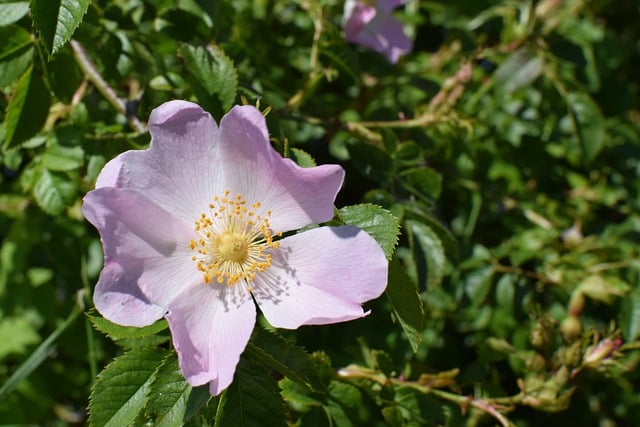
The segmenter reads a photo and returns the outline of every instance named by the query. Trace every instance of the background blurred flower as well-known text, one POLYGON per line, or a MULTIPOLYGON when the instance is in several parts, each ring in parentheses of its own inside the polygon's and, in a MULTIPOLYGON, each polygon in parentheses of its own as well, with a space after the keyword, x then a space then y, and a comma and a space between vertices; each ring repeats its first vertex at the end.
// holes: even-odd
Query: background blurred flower
POLYGON ((412 48, 411 40, 404 33, 401 22, 391 15, 394 8, 405 3, 407 0, 375 0, 375 5, 371 5, 359 0, 346 0, 344 8, 344 30, 346 39, 350 42, 359 44, 386 55, 390 62, 396 63, 400 56, 410 52, 412 48))
POLYGON ((219 128, 209 114, 195 104, 183 101, 171 101, 152 111, 149 124, 152 141, 149 150, 124 152, 104 167, 93 190, 84 199, 83 214, 100 231, 105 253, 105 264, 95 291, 94 300, 96 307, 107 319, 122 325, 145 326, 166 315, 183 374, 192 386, 210 383, 211 394, 218 394, 231 383, 239 358, 249 339, 256 317, 255 300, 267 319, 274 327, 295 328, 307 324, 325 324, 346 321, 366 315, 360 304, 379 296, 386 289, 387 261, 381 248, 371 236, 356 227, 320 227, 281 238, 282 233, 333 218, 333 202, 345 176, 342 168, 334 164, 302 169, 289 159, 282 158, 270 145, 265 119, 258 109, 250 106, 235 107, 222 119, 219 128))

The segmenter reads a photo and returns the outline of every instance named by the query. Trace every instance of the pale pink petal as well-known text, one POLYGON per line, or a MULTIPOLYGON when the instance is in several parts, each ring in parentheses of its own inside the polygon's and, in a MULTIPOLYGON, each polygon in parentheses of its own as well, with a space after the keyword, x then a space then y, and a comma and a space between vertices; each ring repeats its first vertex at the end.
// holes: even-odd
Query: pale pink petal
POLYGON ((344 8, 344 31, 346 40, 350 42, 357 42, 358 35, 364 28, 376 15, 376 9, 372 6, 360 2, 355 0, 346 0, 344 8))
POLYGON ((217 156, 216 141, 218 137, 218 127, 209 114, 196 104, 185 101, 170 101, 153 110, 150 116, 148 125, 152 138, 150 148, 146 150, 134 150, 123 153, 107 164, 97 179, 97 188, 110 186, 135 190, 141 193, 168 212, 178 217, 191 226, 199 214, 206 211, 207 206, 215 194, 220 194, 218 171, 221 165, 217 156))
POLYGON ((142 268, 140 264, 134 262, 123 265, 116 263, 108 263, 101 272, 98 283, 94 292, 93 300, 96 308, 105 318, 119 325, 141 327, 150 325, 164 316, 168 309, 151 303, 136 284, 137 277, 141 272, 142 268))
POLYGON ((117 186, 118 181, 122 167, 122 156, 118 156, 108 162, 103 168, 98 176, 96 181, 95 188, 108 187, 113 187, 117 186))
POLYGON ((388 14, 390 14, 395 8, 405 4, 408 0, 376 0, 376 9, 381 12, 388 14))
POLYGON ((381 53, 385 54, 391 63, 396 63, 401 55, 405 54, 411 51, 412 47, 411 41, 405 34, 401 23, 396 18, 389 14, 379 13, 363 29, 355 38, 353 41, 381 53))
POLYGON ((230 288, 225 285, 207 285, 203 284, 180 295, 170 304, 167 318, 172 334, 174 346, 178 354, 181 371, 189 383, 194 386, 210 383, 210 393, 216 395, 223 391, 232 382, 237 363, 249 339, 255 323, 256 310, 249 293, 239 285, 230 288))
MULTIPOLYGON (((124 324, 131 324, 131 320, 123 319, 125 309, 117 305, 124 301, 128 304, 150 304, 166 308, 170 301, 185 289, 203 281, 202 273, 198 272, 191 258, 192 254, 188 246, 190 240, 196 236, 195 231, 135 191, 110 187, 104 187, 89 192, 84 198, 83 215, 99 230, 105 253, 105 268, 96 287, 94 298, 97 308, 104 316, 117 323, 124 324), (117 319, 115 313, 122 313, 117 319)), ((153 313, 159 312, 159 308, 149 307, 153 313)))
POLYGON ((381 248, 373 238, 359 228, 348 226, 339 227, 321 227, 285 238, 280 241, 280 248, 275 252, 273 265, 256 281, 253 293, 258 304, 267 319, 273 326, 283 328, 296 328, 302 325, 335 323, 354 319, 366 315, 361 306, 364 302, 377 298, 384 291, 387 281, 387 261, 381 248))
POLYGON ((265 118, 254 106, 235 106, 220 122, 219 159, 226 186, 232 195, 240 193, 248 203, 261 202, 264 208, 272 211, 271 226, 278 231, 286 231, 300 228, 313 223, 328 221, 333 217, 333 203, 344 178, 344 171, 339 165, 325 165, 309 168, 301 168, 289 159, 285 159, 273 149, 270 143, 265 118))

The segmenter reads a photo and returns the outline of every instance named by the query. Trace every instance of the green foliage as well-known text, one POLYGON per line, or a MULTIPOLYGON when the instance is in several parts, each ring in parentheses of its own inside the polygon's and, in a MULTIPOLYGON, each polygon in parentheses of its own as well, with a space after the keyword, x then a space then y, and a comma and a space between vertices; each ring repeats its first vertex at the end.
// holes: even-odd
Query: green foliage
POLYGON ((41 40, 50 55, 55 55, 71 38, 74 32, 80 24, 91 2, 90 0, 31 0, 31 7, 34 23, 40 35, 41 40))
POLYGON ((222 394, 214 426, 222 427, 227 426, 253 427, 263 426, 266 419, 272 426, 286 426, 286 421, 284 407, 284 403, 280 396, 276 380, 268 375, 264 375, 263 367, 241 358, 232 385, 222 394))
POLYGON ((97 378, 90 397, 89 414, 89 426, 118 426, 131 424, 136 418, 138 414, 144 407, 149 398, 149 391, 154 380, 156 371, 167 354, 152 348, 143 348, 137 350, 133 350, 117 358, 106 367, 97 378))
POLYGON ((238 78, 232 61, 220 50, 197 47, 187 45, 181 48, 180 52, 184 60, 186 67, 192 78, 191 87, 202 106, 217 115, 224 113, 233 105, 236 97, 238 78))
POLYGON ((356 226, 362 229, 372 236, 380 244, 388 259, 390 259, 398 239, 399 227, 397 220, 392 213, 372 204, 361 204, 359 205, 347 206, 340 209, 338 214, 340 219, 346 224, 356 226))
POLYGON ((177 357, 173 353, 164 362, 157 371, 155 380, 152 384, 148 395, 155 397, 148 402, 146 409, 146 414, 149 418, 154 419, 157 426, 173 426, 183 424, 187 422, 204 407, 211 398, 207 385, 193 388, 186 382, 179 368, 177 357))
POLYGON ((639 365, 640 355, 640 95, 637 2, 567 1, 411 1, 393 11, 414 43, 413 51, 392 65, 380 54, 345 41, 341 28, 345 3, 327 0, 285 2, 166 0, 0 0, 0 343, 0 420, 15 425, 383 425, 565 426, 627 425, 640 417, 639 365), (82 196, 93 187, 102 166, 121 152, 148 147, 145 121, 153 108, 173 98, 200 102, 218 121, 235 103, 257 104, 265 113, 274 147, 303 167, 338 162, 347 172, 331 225, 359 226, 379 242, 390 264, 386 295, 365 305, 369 315, 354 322, 274 332, 261 317, 239 364, 233 384, 219 397, 210 397, 208 385, 192 387, 183 379, 165 319, 141 329, 115 325, 93 310, 91 295, 104 261, 98 234, 82 217, 82 196))

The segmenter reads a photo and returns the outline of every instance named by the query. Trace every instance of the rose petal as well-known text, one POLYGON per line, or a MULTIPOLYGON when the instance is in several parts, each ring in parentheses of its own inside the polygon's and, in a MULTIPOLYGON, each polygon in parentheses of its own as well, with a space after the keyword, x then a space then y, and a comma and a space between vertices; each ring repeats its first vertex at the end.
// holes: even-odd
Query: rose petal
MULTIPOLYGON (((103 187, 90 192, 84 197, 83 212, 85 216, 100 232, 105 253, 105 268, 96 287, 94 298, 99 311, 112 321, 122 324, 131 322, 119 317, 118 319, 109 317, 124 310, 120 307, 109 307, 125 301, 129 304, 153 304, 164 308, 178 294, 188 287, 196 285, 203 281, 202 273, 198 272, 191 258, 191 251, 188 246, 190 239, 197 237, 194 230, 189 228, 170 214, 135 191, 110 187, 103 187)), ((159 309, 152 308, 154 313, 159 309)))
POLYGON ((148 125, 152 138, 149 150, 134 150, 123 153, 106 165, 97 180, 96 188, 109 186, 132 189, 141 193, 168 212, 178 217, 191 226, 199 214, 206 211, 208 204, 215 195, 222 193, 218 174, 219 166, 216 151, 216 141, 218 137, 218 129, 215 122, 208 113, 196 104, 184 101, 170 101, 153 110, 148 125))
POLYGON ((362 317, 366 314, 361 307, 362 303, 378 297, 385 290, 387 279, 387 261, 381 248, 371 236, 356 227, 343 226, 341 227, 321 227, 282 239, 279 248, 274 255, 273 265, 256 280, 254 296, 268 321, 275 327, 288 328, 296 328, 302 325, 335 323, 362 317))
POLYGON ((401 22, 391 15, 383 13, 378 13, 357 35, 353 41, 381 53, 385 54, 391 63, 396 63, 401 55, 405 54, 411 51, 412 47, 411 41, 404 33, 401 22))
POLYGON ((181 371, 192 387, 210 382, 210 393, 216 395, 223 391, 231 383, 240 356, 247 344, 255 323, 255 307, 249 293, 239 285, 230 288, 225 285, 207 285, 203 284, 180 295, 171 303, 167 317, 172 334, 174 345, 178 354, 181 371))
POLYGON ((220 161, 227 185, 232 194, 240 192, 248 203, 261 202, 263 207, 272 211, 271 226, 277 231, 286 231, 303 227, 310 224, 327 221, 333 217, 333 203, 344 178, 344 171, 339 165, 325 165, 309 168, 301 168, 289 159, 283 159, 281 155, 274 150, 269 141, 265 118, 254 106, 235 106, 220 122, 220 161))
POLYGON ((367 5, 355 0, 346 0, 344 8, 344 31, 346 40, 350 42, 357 42, 358 35, 363 29, 376 15, 376 10, 373 6, 367 5))
POLYGON ((376 0, 376 9, 377 9, 381 12, 385 13, 390 14, 395 8, 405 4, 408 0, 376 0))
POLYGON ((124 266, 117 263, 109 263, 102 269, 93 297, 95 307, 105 318, 119 325, 141 327, 150 325, 164 316, 168 309, 151 303, 142 293, 140 289, 136 284, 131 282, 131 278, 139 275, 142 268, 140 263, 132 263, 124 266))

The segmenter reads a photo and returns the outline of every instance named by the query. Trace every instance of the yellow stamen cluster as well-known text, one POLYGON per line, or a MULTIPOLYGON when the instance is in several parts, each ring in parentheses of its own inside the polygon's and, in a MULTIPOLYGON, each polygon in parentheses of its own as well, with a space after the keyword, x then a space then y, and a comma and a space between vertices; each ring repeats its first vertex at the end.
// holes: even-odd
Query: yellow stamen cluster
POLYGON ((200 236, 198 240, 190 240, 189 247, 197 253, 191 257, 196 263, 197 269, 203 273, 205 284, 214 281, 220 284, 225 282, 230 286, 241 281, 245 282, 251 291, 250 283, 255 279, 256 273, 263 272, 272 265, 272 259, 271 250, 278 249, 279 243, 273 237, 280 237, 281 233, 272 232, 269 221, 271 210, 260 216, 261 203, 258 202, 248 206, 241 193, 232 198, 229 191, 225 191, 223 196, 216 196, 209 205, 210 211, 208 215, 204 213, 195 221, 195 230, 200 236))

